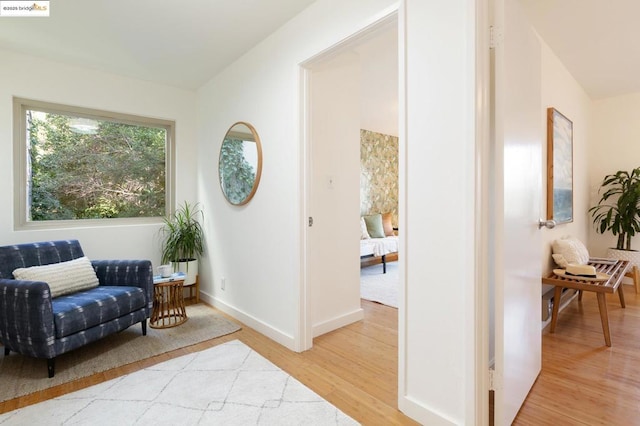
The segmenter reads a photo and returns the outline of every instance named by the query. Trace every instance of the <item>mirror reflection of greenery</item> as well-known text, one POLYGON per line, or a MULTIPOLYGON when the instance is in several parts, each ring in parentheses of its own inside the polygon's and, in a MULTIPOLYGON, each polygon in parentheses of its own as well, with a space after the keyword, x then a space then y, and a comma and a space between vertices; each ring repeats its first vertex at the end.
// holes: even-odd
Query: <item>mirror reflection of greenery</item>
POLYGON ((233 204, 238 204, 245 200, 252 190, 256 177, 256 172, 251 164, 246 161, 244 154, 244 141, 240 139, 229 138, 225 138, 221 147, 220 168, 221 185, 228 200, 233 204))
POLYGON ((166 129, 101 121, 96 134, 79 134, 72 131, 70 125, 71 117, 65 115, 33 113, 28 110, 27 123, 31 177, 30 182, 30 221, 81 219, 139 217, 157 217, 165 215, 165 153, 166 129))

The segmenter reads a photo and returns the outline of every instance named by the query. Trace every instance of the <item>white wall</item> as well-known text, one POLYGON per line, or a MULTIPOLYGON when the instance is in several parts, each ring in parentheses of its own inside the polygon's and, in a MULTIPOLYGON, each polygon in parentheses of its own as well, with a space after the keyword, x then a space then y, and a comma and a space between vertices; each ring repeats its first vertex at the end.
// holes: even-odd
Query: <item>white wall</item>
MULTIPOLYGON (((601 196, 597 192, 605 175, 613 174, 620 170, 630 171, 640 166, 640 92, 626 95, 599 100, 593 103, 592 143, 589 152, 589 172, 588 179, 591 199, 588 206, 595 206, 601 196)), ((616 246, 616 238, 609 232, 603 235, 596 233, 594 226, 590 226, 589 247, 592 253, 598 256, 605 256, 607 248, 616 246)), ((640 236, 636 235, 632 239, 631 248, 640 251, 640 236)))
POLYGON ((314 226, 309 229, 306 255, 308 260, 308 286, 313 334, 314 337, 364 318, 360 304, 359 267, 360 171, 360 129, 361 69, 359 56, 352 52, 348 52, 311 66, 310 86, 311 112, 310 214, 314 219, 314 226))
POLYGON ((391 25, 388 29, 357 49, 361 63, 361 128, 388 135, 398 136, 398 34, 396 25, 391 25))
POLYGON ((117 259, 136 258, 151 259, 155 266, 159 264, 160 252, 157 236, 161 224, 77 228, 45 230, 14 231, 13 218, 14 203, 13 176, 12 96, 17 97, 172 120, 176 120, 177 166, 177 185, 176 198, 180 203, 183 199, 196 200, 196 176, 194 167, 196 155, 195 132, 195 93, 183 90, 44 60, 8 51, 1 51, 2 63, 0 67, 0 148, 4 154, 0 158, 0 181, 4 182, 4 190, 0 194, 0 204, 6 207, 0 211, 0 245, 47 240, 76 238, 80 240, 86 255, 94 259, 117 259))
POLYGON ((551 254, 551 245, 554 240, 566 235, 574 236, 588 245, 590 224, 588 209, 590 205, 589 196, 589 185, 591 164, 589 158, 592 116, 592 102, 581 86, 577 82, 544 41, 541 39, 541 50, 542 109, 541 113, 542 133, 540 137, 543 142, 541 181, 543 198, 541 218, 546 218, 546 185, 547 167, 546 160, 547 150, 546 135, 547 123, 546 108, 554 107, 573 122, 573 165, 574 193, 573 197, 574 218, 573 222, 559 225, 551 230, 542 228, 542 258, 541 273, 548 273, 554 266, 551 254))
MULTIPOLYGON (((202 271, 204 298, 292 349, 300 344, 297 307, 300 299, 301 261, 304 255, 302 239, 305 218, 302 137, 300 64, 387 14, 394 2, 378 0, 319 0, 198 90, 199 198, 215 220, 206 224, 208 256, 202 271), (232 207, 223 199, 218 183, 216 163, 221 140, 229 125, 243 119, 255 125, 263 142, 264 158, 263 177, 255 197, 246 207, 232 207), (228 281, 223 292, 218 282, 223 275, 228 281)), ((401 207, 402 249, 401 258, 405 258, 407 295, 400 311, 400 334, 407 336, 400 341, 400 407, 414 418, 427 424, 474 423, 474 407, 467 400, 475 385, 474 356, 475 317, 474 248, 474 73, 475 1, 406 0, 399 19, 408 18, 400 33, 407 36, 406 78, 407 86, 407 121, 400 124, 402 190, 409 201, 401 207), (434 200, 446 200, 446 208, 434 208, 434 200), (453 271, 434 277, 435 271, 453 271)))
POLYGON ((471 0, 440 1, 436 0, 406 0, 405 25, 400 25, 400 33, 406 33, 406 57, 399 62, 405 64, 406 93, 400 96, 400 105, 406 105, 406 122, 400 122, 400 151, 401 201, 405 196, 406 204, 400 204, 400 227, 403 231, 400 261, 405 260, 406 299, 401 301, 401 313, 404 304, 404 317, 400 316, 400 408, 424 424, 474 424, 474 384, 476 283, 475 278, 475 172, 475 24, 476 2, 471 0))
POLYGON ((302 279, 301 261, 304 254, 302 239, 304 212, 302 164, 303 155, 300 65, 385 15, 393 1, 387 0, 341 2, 336 0, 317 1, 214 78, 198 91, 198 120, 200 201, 216 220, 206 226, 208 255, 202 269, 202 288, 205 299, 232 313, 253 327, 290 348, 296 348, 299 322, 300 283, 302 279), (244 207, 233 207, 227 203, 220 192, 216 166, 220 144, 228 126, 239 120, 248 121, 256 127, 262 141, 264 162, 261 182, 253 200, 244 207), (226 291, 220 288, 220 277, 226 277, 226 291))

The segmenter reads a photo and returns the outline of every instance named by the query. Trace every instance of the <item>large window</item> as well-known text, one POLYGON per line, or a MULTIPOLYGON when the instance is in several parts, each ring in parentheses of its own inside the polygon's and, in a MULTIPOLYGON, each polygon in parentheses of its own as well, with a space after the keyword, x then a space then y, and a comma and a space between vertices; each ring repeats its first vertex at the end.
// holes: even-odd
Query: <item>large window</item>
POLYGON ((171 203, 171 158, 174 123, 168 121, 19 99, 14 99, 16 135, 16 169, 17 195, 16 226, 75 225, 97 220, 108 223, 119 220, 143 220, 165 216, 171 203))

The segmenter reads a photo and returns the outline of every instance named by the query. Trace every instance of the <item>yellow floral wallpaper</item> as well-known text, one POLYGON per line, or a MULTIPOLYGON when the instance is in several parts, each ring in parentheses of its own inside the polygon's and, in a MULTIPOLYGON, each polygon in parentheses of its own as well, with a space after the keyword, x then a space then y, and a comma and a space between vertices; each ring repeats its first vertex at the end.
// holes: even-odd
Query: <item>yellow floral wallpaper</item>
POLYGON ((398 138, 394 136, 383 134, 361 129, 360 134, 361 139, 360 160, 360 193, 361 215, 392 212, 393 227, 398 227, 398 138))

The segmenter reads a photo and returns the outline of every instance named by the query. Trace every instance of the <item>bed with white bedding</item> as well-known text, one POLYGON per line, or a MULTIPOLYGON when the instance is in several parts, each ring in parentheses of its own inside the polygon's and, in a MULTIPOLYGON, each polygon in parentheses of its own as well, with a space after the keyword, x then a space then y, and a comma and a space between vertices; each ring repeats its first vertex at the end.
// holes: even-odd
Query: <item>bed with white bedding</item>
POLYGON ((387 236, 383 238, 369 238, 360 240, 360 258, 373 256, 376 257, 381 257, 383 268, 383 273, 386 273, 386 255, 392 253, 398 253, 398 236, 387 236))

